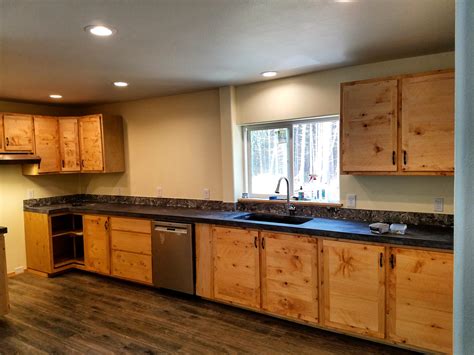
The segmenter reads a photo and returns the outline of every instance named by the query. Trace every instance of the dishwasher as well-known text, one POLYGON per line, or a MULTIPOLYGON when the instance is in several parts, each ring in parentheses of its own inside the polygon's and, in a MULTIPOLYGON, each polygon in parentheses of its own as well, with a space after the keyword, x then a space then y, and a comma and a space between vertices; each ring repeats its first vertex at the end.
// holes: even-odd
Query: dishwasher
POLYGON ((152 244, 152 258, 153 282, 154 286, 190 294, 195 294, 194 250, 193 235, 193 225, 189 224, 155 221, 153 225, 152 244))

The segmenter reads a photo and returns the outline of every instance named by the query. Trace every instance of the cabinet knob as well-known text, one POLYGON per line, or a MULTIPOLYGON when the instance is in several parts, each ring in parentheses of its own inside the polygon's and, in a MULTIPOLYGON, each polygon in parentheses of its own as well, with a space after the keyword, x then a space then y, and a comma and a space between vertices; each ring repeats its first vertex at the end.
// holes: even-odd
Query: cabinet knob
POLYGON ((379 258, 379 264, 382 269, 384 263, 383 262, 383 254, 381 251, 379 258))
POLYGON ((108 220, 106 220, 104 224, 105 230, 108 230, 109 225, 108 224, 108 220))
POLYGON ((9 146, 9 138, 7 137, 5 138, 6 142, 6 146, 9 146))
POLYGON ((254 244, 255 248, 258 248, 257 239, 259 238, 255 237, 254 238, 254 244))
POLYGON ((394 150, 392 153, 392 164, 395 165, 396 165, 396 154, 394 150))
POLYGON ((266 238, 262 237, 261 244, 262 249, 265 249, 265 239, 266 238))
POLYGON ((393 254, 391 254, 390 259, 390 265, 392 269, 394 269, 396 264, 396 262, 395 255, 393 254))
POLYGON ((65 166, 65 162, 66 161, 62 160, 62 165, 63 169, 65 166))
POLYGON ((407 152, 405 149, 403 152, 403 159, 404 165, 407 165, 407 152))

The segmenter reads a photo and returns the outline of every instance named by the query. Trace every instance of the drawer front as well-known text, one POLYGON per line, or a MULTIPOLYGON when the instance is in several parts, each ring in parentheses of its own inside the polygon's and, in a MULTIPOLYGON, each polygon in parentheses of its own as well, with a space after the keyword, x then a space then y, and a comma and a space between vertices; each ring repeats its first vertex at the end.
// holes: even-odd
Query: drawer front
POLYGON ((125 252, 121 251, 112 251, 112 275, 125 278, 131 280, 152 284, 152 261, 151 256, 125 252))
POLYGON ((151 236, 148 234, 129 232, 113 230, 111 232, 111 246, 112 250, 116 250, 136 253, 148 255, 151 255, 151 236))
POLYGON ((110 221, 111 221, 111 230, 117 230, 133 232, 144 233, 151 234, 151 220, 137 219, 127 218, 111 217, 110 221))

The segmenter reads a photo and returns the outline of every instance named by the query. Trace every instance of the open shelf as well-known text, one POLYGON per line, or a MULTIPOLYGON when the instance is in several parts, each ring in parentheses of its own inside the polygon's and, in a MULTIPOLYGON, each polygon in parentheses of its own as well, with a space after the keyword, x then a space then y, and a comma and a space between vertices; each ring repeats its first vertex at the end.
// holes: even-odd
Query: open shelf
POLYGON ((53 263, 55 269, 72 264, 77 264, 84 265, 84 245, 82 219, 82 215, 68 214, 51 216, 51 231, 53 251, 53 263))

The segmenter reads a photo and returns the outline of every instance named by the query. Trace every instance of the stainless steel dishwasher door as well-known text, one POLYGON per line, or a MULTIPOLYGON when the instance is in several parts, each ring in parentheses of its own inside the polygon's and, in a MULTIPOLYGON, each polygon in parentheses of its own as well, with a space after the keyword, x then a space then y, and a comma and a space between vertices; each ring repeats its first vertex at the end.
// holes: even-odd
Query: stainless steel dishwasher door
POLYGON ((156 287, 164 288, 190 294, 195 294, 194 258, 193 247, 193 230, 192 225, 186 224, 156 221, 153 226, 152 245, 153 283, 156 287))

